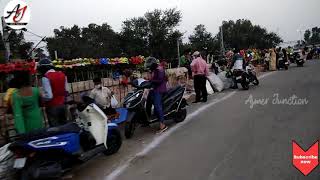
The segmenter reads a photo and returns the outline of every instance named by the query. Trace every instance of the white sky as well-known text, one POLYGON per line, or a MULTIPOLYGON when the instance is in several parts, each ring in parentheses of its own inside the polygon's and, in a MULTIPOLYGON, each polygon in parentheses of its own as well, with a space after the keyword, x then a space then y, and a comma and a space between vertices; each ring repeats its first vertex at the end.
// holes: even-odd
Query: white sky
MULTIPOLYGON (((86 26, 91 23, 101 24, 105 22, 112 26, 115 31, 120 31, 122 22, 123 21, 132 17, 143 16, 145 12, 150 11, 156 8, 163 9, 167 8, 178 7, 182 12, 183 17, 179 28, 182 32, 186 32, 185 38, 189 36, 197 24, 204 24, 207 28, 207 30, 215 35, 222 20, 235 20, 241 18, 245 18, 251 20, 254 24, 258 24, 266 28, 270 31, 278 32, 285 41, 299 40, 300 35, 296 30, 320 26, 320 0, 26 0, 31 7, 31 20, 27 28, 34 33, 44 36, 53 36, 53 29, 62 26, 69 27, 75 24, 81 26, 86 26)), ((3 14, 3 9, 9 0, 0 0, 0 13, 3 14)), ((27 35, 26 38, 36 42, 39 38, 27 35)))

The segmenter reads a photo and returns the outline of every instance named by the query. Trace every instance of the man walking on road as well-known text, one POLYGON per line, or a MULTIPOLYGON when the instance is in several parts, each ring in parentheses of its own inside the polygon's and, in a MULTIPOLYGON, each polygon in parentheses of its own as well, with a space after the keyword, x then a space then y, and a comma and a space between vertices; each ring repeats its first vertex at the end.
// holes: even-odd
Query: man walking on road
POLYGON ((192 61, 191 66, 194 82, 194 86, 196 94, 196 100, 192 103, 197 103, 201 101, 203 102, 207 102, 207 97, 206 80, 206 76, 208 76, 209 72, 206 61, 203 59, 198 51, 195 51, 193 55, 194 60, 192 61))

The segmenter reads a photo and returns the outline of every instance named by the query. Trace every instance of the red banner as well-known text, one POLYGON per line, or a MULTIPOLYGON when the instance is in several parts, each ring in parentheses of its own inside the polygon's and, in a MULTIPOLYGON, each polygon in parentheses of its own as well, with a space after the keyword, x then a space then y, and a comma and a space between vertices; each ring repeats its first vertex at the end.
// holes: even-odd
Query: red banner
POLYGON ((318 166, 319 162, 319 156, 318 158, 319 152, 319 143, 318 141, 316 142, 307 150, 306 151, 301 148, 294 140, 292 143, 293 161, 293 165, 302 173, 306 176, 309 174, 318 166))

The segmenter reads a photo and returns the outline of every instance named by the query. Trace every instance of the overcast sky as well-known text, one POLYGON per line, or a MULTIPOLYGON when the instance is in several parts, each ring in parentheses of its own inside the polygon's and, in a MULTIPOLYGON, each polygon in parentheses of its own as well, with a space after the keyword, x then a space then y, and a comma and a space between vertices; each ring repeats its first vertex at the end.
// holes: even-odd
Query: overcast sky
MULTIPOLYGON (((186 32, 185 39, 193 32, 194 27, 198 24, 204 24, 207 28, 207 30, 215 35, 222 20, 235 20, 241 18, 245 18, 251 20, 254 24, 258 24, 266 28, 270 31, 276 32, 286 41, 298 40, 300 36, 297 29, 304 29, 316 26, 320 26, 320 0, 26 0, 31 7, 31 20, 28 25, 28 29, 37 34, 45 36, 53 36, 53 29, 62 26, 69 27, 75 24, 82 26, 86 26, 90 23, 101 24, 105 22, 112 26, 115 31, 120 31, 122 22, 127 19, 132 17, 143 16, 144 12, 151 11, 156 8, 163 9, 177 7, 181 10, 183 17, 179 27, 182 32, 186 32)), ((5 6, 9 0, 0 0, 1 15, 5 6)), ((38 41, 37 37, 27 35, 26 38, 33 41, 38 41)))

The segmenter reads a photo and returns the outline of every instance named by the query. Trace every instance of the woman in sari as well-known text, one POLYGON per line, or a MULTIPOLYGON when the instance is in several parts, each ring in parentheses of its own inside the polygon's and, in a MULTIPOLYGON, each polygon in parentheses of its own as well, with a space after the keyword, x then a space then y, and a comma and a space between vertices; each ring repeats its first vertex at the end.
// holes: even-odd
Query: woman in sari
POLYGON ((269 70, 271 71, 275 71, 276 69, 276 54, 274 50, 275 49, 270 49, 270 59, 269 64, 270 62, 269 66, 269 70))

